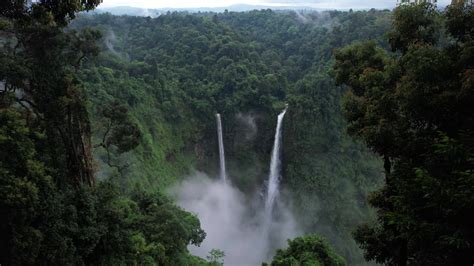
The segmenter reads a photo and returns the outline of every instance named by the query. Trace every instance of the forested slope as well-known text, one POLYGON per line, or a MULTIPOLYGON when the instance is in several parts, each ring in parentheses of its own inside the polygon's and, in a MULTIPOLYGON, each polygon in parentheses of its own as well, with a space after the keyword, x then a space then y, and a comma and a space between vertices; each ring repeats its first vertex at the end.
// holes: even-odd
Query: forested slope
POLYGON ((74 22, 73 28, 92 27, 101 30, 103 51, 97 58, 88 60, 80 73, 88 93, 96 130, 93 134, 96 143, 100 143, 106 129, 102 114, 107 105, 114 104, 128 109, 127 120, 141 131, 141 142, 135 150, 120 154, 112 150, 109 159, 104 148, 95 149, 105 176, 112 175, 126 192, 137 185, 152 190, 164 190, 178 179, 191 173, 192 168, 212 174, 217 173, 217 146, 214 114, 218 112, 223 115, 225 146, 231 180, 243 191, 250 192, 260 188, 266 175, 273 138, 276 115, 286 103, 290 105, 284 127, 284 171, 282 182, 296 208, 298 219, 307 232, 317 232, 329 238, 339 253, 351 263, 363 263, 361 253, 350 236, 354 225, 366 220, 372 215, 365 201, 368 192, 375 189, 381 181, 382 170, 381 163, 361 144, 347 136, 341 110, 341 99, 346 89, 335 85, 331 75, 334 49, 359 40, 374 39, 384 46, 383 37, 389 26, 390 11, 304 13, 282 12, 264 10, 241 13, 171 13, 154 18, 103 15, 83 16, 74 22))
MULTIPOLYGON (((91 155, 93 148, 112 147, 119 153, 129 151, 138 145, 140 133, 123 108, 104 108, 103 117, 113 124, 111 134, 97 146, 91 143, 91 131, 95 124, 91 122, 86 94, 77 74, 82 62, 95 56, 99 52, 96 42, 101 34, 96 31, 65 31, 65 27, 74 18, 77 12, 94 9, 101 1, 88 0, 84 1, 0 1, 0 215, 0 265, 79 265, 155 264, 168 265, 202 265, 206 262, 189 254, 186 245, 201 243, 205 235, 196 217, 178 207, 161 194, 135 189, 127 194, 120 193, 113 181, 96 179, 94 160, 91 155)), ((113 104, 108 107, 118 107, 113 104)))

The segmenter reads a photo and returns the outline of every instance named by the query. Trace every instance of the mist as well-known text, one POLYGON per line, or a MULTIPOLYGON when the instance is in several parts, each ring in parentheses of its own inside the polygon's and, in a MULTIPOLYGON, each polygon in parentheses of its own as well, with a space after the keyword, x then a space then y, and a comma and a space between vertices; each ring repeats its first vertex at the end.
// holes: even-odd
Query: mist
POLYGON ((294 10, 293 12, 295 16, 295 17, 299 22, 303 24, 307 24, 319 27, 323 27, 328 29, 332 29, 333 27, 338 25, 340 24, 338 20, 339 19, 333 19, 329 13, 330 12, 310 12, 302 10, 294 10))
POLYGON ((114 54, 116 55, 120 55, 119 54, 115 49, 113 43, 117 41, 117 38, 114 32, 115 31, 109 30, 107 33, 107 34, 104 39, 104 43, 109 51, 114 54))
POLYGON ((253 140, 255 137, 257 133, 256 116, 252 114, 248 113, 241 113, 239 112, 236 116, 237 121, 239 122, 242 127, 243 134, 242 134, 245 138, 245 140, 253 140))
POLYGON ((200 246, 189 246, 189 251, 194 255, 205 258, 212 249, 219 249, 225 252, 224 265, 260 265, 264 261, 270 261, 278 248, 284 248, 287 244, 287 240, 300 235, 300 231, 290 210, 281 200, 276 203, 274 217, 268 230, 269 238, 264 237, 266 228, 263 222, 263 200, 260 195, 245 195, 230 184, 223 182, 217 178, 212 179, 203 173, 197 173, 187 178, 172 190, 179 206, 197 215, 201 222, 201 226, 206 232, 206 238, 200 246))
POLYGON ((104 38, 104 44, 109 52, 122 59, 123 60, 129 61, 130 59, 129 55, 121 53, 115 49, 114 44, 114 43, 118 42, 117 37, 115 34, 116 33, 112 30, 110 28, 104 38))

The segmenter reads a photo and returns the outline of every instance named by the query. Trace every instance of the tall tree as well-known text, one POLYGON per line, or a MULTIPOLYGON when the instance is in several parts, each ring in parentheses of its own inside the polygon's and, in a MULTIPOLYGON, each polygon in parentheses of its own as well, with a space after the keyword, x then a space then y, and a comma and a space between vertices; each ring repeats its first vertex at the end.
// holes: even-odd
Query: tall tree
POLYGON ((70 264, 75 255, 75 249, 85 257, 98 238, 97 229, 94 229, 93 210, 90 191, 79 188, 93 184, 91 160, 89 148, 89 121, 80 84, 75 77, 75 70, 86 55, 98 52, 92 42, 100 36, 95 31, 73 32, 65 32, 63 28, 77 12, 94 8, 100 1, 33 1, 7 0, 0 3, 0 159, 0 212, 4 218, 0 224, 0 264, 34 264, 39 261, 48 264, 70 264), (88 218, 81 221, 75 219, 75 210, 88 218), (78 188, 77 193, 67 189, 72 185, 78 188), (88 237, 89 241, 82 242, 81 237, 88 237))
POLYGON ((469 215, 474 212, 474 178, 473 171, 474 133, 472 128, 474 109, 472 102, 474 95, 474 33, 472 27, 474 19, 473 4, 468 1, 451 4, 444 13, 438 13, 431 4, 403 5, 394 10, 393 30, 389 35, 391 47, 395 53, 388 53, 371 42, 355 44, 337 51, 335 69, 336 81, 349 87, 344 107, 351 134, 364 139, 368 146, 384 158, 386 182, 382 189, 372 194, 368 201, 377 209, 377 221, 360 226, 354 233, 355 239, 365 251, 365 258, 390 265, 469 265, 474 261, 474 231, 470 223, 469 215), (438 42, 442 32, 442 20, 447 28, 447 44, 442 45, 438 42))
POLYGON ((83 59, 89 54, 96 54, 98 50, 93 43, 101 35, 94 31, 85 31, 81 34, 74 32, 66 32, 62 29, 78 12, 93 9, 101 2, 97 0, 54 1, 42 0, 33 2, 24 0, 7 0, 0 3, 0 34, 4 39, 0 51, 2 55, 0 62, 0 80, 4 85, 0 92, 1 104, 4 108, 16 103, 22 106, 32 115, 39 128, 45 132, 47 137, 42 148, 55 155, 45 159, 48 165, 61 171, 62 178, 72 179, 77 183, 93 183, 92 171, 89 121, 85 104, 85 98, 80 83, 76 77, 75 71, 83 59), (7 94, 14 97, 6 97, 7 94))

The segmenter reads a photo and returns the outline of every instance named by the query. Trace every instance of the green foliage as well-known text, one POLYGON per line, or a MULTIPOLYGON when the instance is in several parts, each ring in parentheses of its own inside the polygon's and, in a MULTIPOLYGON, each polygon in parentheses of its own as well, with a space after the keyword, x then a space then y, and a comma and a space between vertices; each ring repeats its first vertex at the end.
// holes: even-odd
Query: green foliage
POLYGON ((1 129, 0 134, 1 161, 0 170, 2 177, 0 184, 0 208, 5 218, 1 224, 1 262, 11 264, 34 264, 38 262, 56 264, 82 263, 91 264, 148 264, 161 263, 166 265, 175 264, 184 264, 188 259, 187 244, 199 244, 205 236, 196 217, 178 208, 162 195, 146 193, 142 191, 135 191, 136 195, 131 199, 121 196, 114 184, 100 181, 94 189, 83 185, 78 188, 67 187, 59 190, 50 177, 46 175, 43 164, 37 160, 30 131, 22 125, 18 115, 9 110, 0 112, 1 129))
MULTIPOLYGON (((80 45, 88 42, 93 45, 98 35, 90 31, 88 37, 74 32, 65 33, 55 22, 60 23, 65 19, 54 11, 60 3, 34 3, 29 6, 23 1, 4 1, 0 6, 2 25, 0 33, 2 36, 0 77, 2 88, 0 92, 1 140, 0 187, 2 195, 0 202, 0 211, 6 218, 1 220, 1 247, 0 264, 36 264, 40 262, 47 264, 70 264, 87 256, 97 241, 99 228, 95 226, 94 206, 88 193, 89 187, 93 181, 87 147, 88 139, 88 118, 80 85, 75 76, 74 69, 81 60, 94 50, 80 45), (87 219, 76 219, 78 213, 87 219), (83 237, 88 237, 88 241, 83 241, 83 237)), ((60 7, 71 16, 77 11, 82 10, 82 5, 60 7)))
POLYGON ((474 26, 474 6, 467 1, 458 1, 458 4, 453 0, 453 4, 447 7, 446 16, 446 26, 448 30, 453 37, 458 39, 462 41, 472 41, 473 32, 474 26))
POLYGON ((12 19, 19 19, 25 21, 29 19, 35 19, 46 25, 52 26, 56 24, 64 27, 70 20, 75 18, 77 12, 92 10, 102 2, 101 0, 84 0, 62 1, 38 1, 30 2, 23 0, 9 0, 1 2, 0 6, 0 16, 12 19))
MULTIPOLYGON (((86 99, 80 83, 76 75, 77 69, 84 60, 98 52, 95 42, 100 36, 99 32, 88 29, 80 33, 73 31, 64 32, 64 27, 69 18, 73 17, 75 12, 94 7, 94 1, 72 1, 67 3, 43 1, 28 4, 24 1, 7 1, 5 5, 0 6, 1 19, 8 22, 6 27, 0 33, 2 35, 0 79, 3 86, 1 104, 2 108, 7 108, 15 104, 19 105, 31 113, 34 126, 46 134, 45 143, 41 148, 45 154, 58 154, 62 155, 52 158, 45 158, 45 165, 61 172, 63 178, 71 179, 78 183, 84 182, 93 183, 92 166, 90 152, 90 130, 89 119, 85 104, 86 99)), ((65 184, 71 180, 63 180, 65 184)))
POLYGON ((439 29, 439 26, 436 22, 436 18, 438 14, 436 10, 436 6, 426 2, 421 4, 407 5, 401 5, 394 10, 393 25, 394 30, 389 33, 389 39, 392 50, 395 51, 400 50, 404 52, 412 45, 430 44, 434 44, 437 38, 436 33, 439 29))
POLYGON ((278 250, 270 265, 275 266, 285 266, 289 265, 294 266, 342 266, 346 265, 344 259, 335 253, 326 240, 316 235, 306 235, 308 236, 299 237, 288 241, 289 247, 284 250, 278 250))
POLYGON ((473 232, 466 214, 474 211, 473 199, 474 195, 473 184, 472 118, 473 108, 468 99, 472 99, 472 79, 473 55, 472 30, 468 28, 473 17, 471 2, 459 1, 448 7, 446 13, 440 14, 429 5, 418 5, 402 6, 395 11, 393 36, 397 36, 395 42, 391 42, 393 51, 400 50, 400 54, 389 54, 369 43, 353 45, 340 50, 336 54, 335 72, 337 81, 347 85, 351 88, 346 97, 345 108, 350 133, 363 139, 370 147, 384 158, 385 174, 386 178, 384 187, 370 196, 369 203, 377 209, 377 220, 360 226, 354 233, 355 239, 365 251, 365 258, 389 265, 462 265, 472 263, 473 232), (446 36, 439 36, 451 41, 445 46, 437 45, 438 38, 433 33, 439 26, 434 18, 443 16, 447 29, 446 36), (346 62, 355 62, 351 66, 346 62))
POLYGON ((3 219, 0 227, 2 239, 0 246, 2 250, 2 262, 16 263, 20 264, 33 262, 39 255, 40 249, 37 244, 42 241, 44 237, 41 231, 32 223, 38 218, 46 218, 40 208, 40 204, 54 195, 48 197, 48 193, 53 187, 51 177, 47 175, 43 164, 37 160, 33 142, 29 130, 21 119, 21 114, 13 110, 0 110, 0 117, 0 196, 0 208, 3 219), (29 258, 21 255, 26 253, 30 254, 29 258))
POLYGON ((117 188, 111 183, 100 183, 99 188, 100 193, 98 201, 107 205, 101 207, 99 220, 102 224, 105 232, 98 242, 93 254, 88 259, 88 263, 97 264, 153 264, 157 263, 166 265, 183 263, 190 258, 187 252, 187 244, 200 244, 204 238, 205 234, 201 229, 197 218, 173 205, 168 199, 158 194, 150 194, 143 191, 135 191, 131 199, 119 196, 117 188))
POLYGON ((127 111, 126 107, 122 106, 116 102, 114 102, 109 105, 105 106, 102 114, 104 118, 109 120, 110 127, 106 128, 103 139, 105 139, 104 144, 107 148, 113 145, 117 147, 117 152, 120 153, 128 152, 138 146, 140 139, 140 132, 135 124, 130 121, 127 115, 127 111), (110 132, 110 136, 106 136, 109 134, 110 132))
POLYGON ((209 262, 210 265, 216 265, 216 266, 220 265, 224 265, 224 261, 225 253, 221 250, 217 249, 213 249, 208 253, 210 254, 206 257, 209 262))
POLYGON ((103 127, 101 134, 102 135, 100 143, 95 145, 95 147, 101 147, 105 149, 107 156, 106 162, 108 166, 117 168, 120 174, 123 174, 124 169, 128 167, 128 165, 121 165, 115 162, 117 159, 112 157, 116 157, 135 148, 140 144, 141 134, 136 124, 131 121, 128 115, 128 109, 116 101, 114 101, 101 107, 101 120, 99 124, 103 127))

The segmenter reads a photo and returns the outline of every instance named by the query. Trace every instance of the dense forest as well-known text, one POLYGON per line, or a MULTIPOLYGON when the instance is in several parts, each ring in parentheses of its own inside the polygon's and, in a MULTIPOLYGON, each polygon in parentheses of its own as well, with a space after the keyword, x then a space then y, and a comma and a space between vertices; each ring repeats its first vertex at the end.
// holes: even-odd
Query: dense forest
MULTIPOLYGON (((102 15, 84 16, 74 21, 73 28, 93 27, 104 32, 104 52, 95 59, 85 63, 80 75, 91 98, 93 113, 100 114, 104 103, 115 101, 126 107, 143 134, 143 143, 130 155, 113 156, 114 164, 121 165, 110 170, 131 179, 122 180, 125 189, 139 185, 159 190, 172 183, 192 167, 208 172, 218 168, 216 134, 214 113, 222 113, 229 175, 242 191, 250 192, 263 182, 273 140, 273 118, 283 107, 286 101, 290 106, 285 126, 284 165, 283 181, 294 199, 294 204, 302 215, 300 221, 307 232, 317 232, 333 240, 341 254, 352 260, 363 261, 361 254, 351 237, 352 226, 366 220, 371 213, 364 201, 368 191, 374 190, 381 181, 382 165, 362 144, 355 142, 347 136, 340 105, 344 89, 336 86, 330 75, 333 49, 358 40, 381 38, 389 26, 389 11, 312 13, 306 14, 304 22, 294 13, 277 13, 269 10, 244 13, 202 14, 172 13, 155 18, 102 15), (254 134, 241 120, 242 116, 253 119, 255 124, 254 134)), ((108 161, 107 153, 100 149, 97 154, 104 162, 108 161)), ((97 117, 98 127, 105 123, 97 117)), ((104 130, 96 132, 101 139, 104 130)))
POLYGON ((363 265, 373 263, 392 265, 469 265, 474 262, 473 233, 468 216, 474 211, 473 143, 474 7, 471 1, 455 1, 443 12, 428 4, 407 4, 390 10, 308 12, 260 10, 245 12, 202 13, 168 12, 155 18, 82 13, 94 9, 100 1, 40 1, 30 4, 20 0, 9 0, 0 4, 0 209, 0 264, 220 265, 227 258, 218 245, 205 258, 189 253, 189 247, 201 245, 207 236, 197 215, 178 206, 173 191, 184 181, 196 178, 196 172, 211 176, 218 176, 219 160, 215 113, 221 114, 229 180, 249 200, 263 193, 274 139, 276 115, 288 106, 283 126, 281 199, 293 214, 300 236, 288 242, 288 246, 272 253, 271 265, 363 265))

